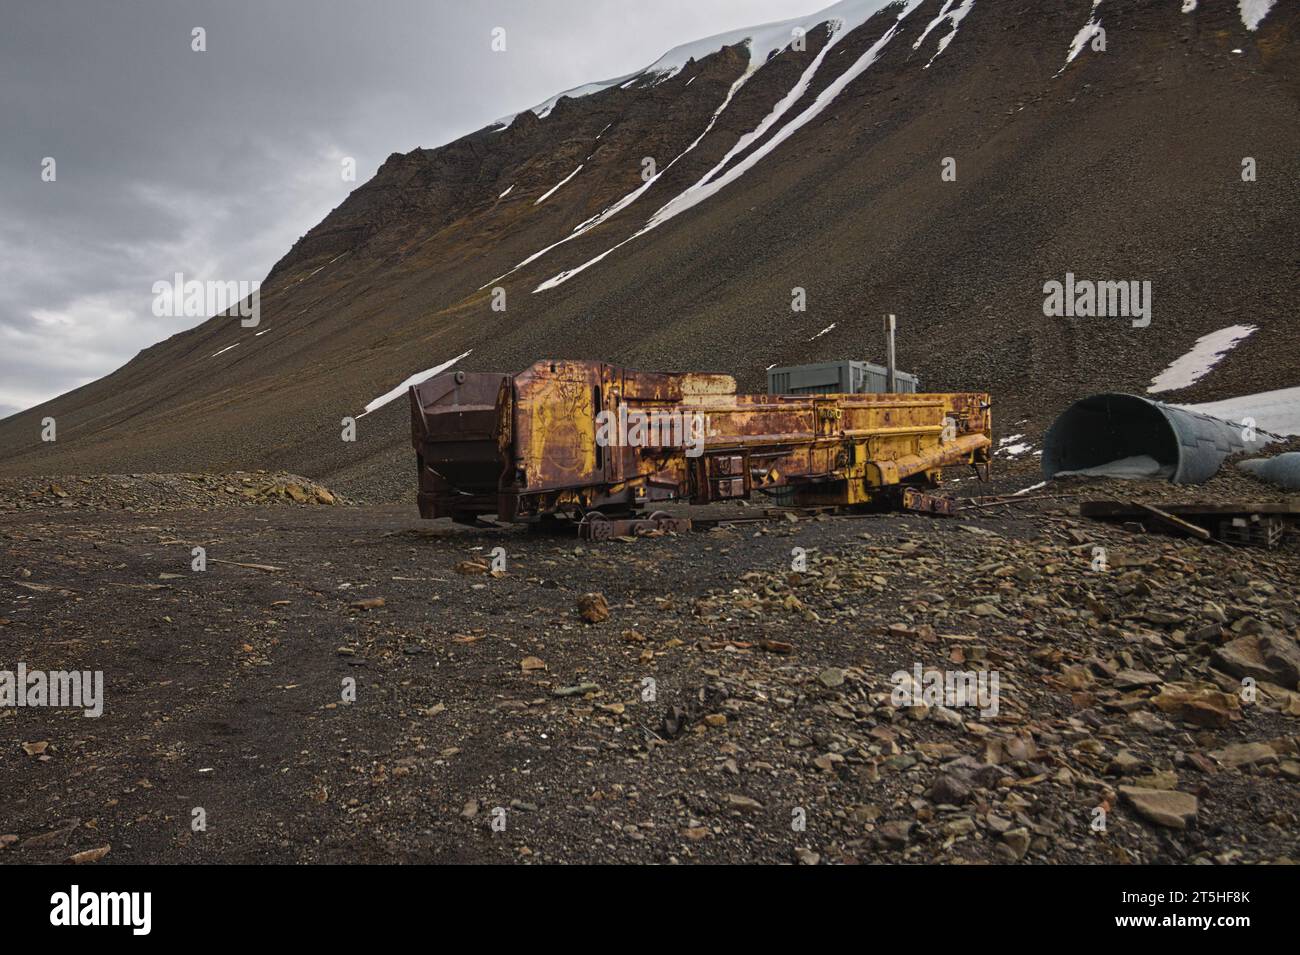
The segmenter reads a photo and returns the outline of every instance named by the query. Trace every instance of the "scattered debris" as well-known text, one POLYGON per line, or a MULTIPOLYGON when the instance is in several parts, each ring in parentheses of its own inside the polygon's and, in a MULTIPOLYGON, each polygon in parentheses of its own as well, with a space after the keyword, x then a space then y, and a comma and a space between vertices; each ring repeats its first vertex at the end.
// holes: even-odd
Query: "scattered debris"
POLYGON ((1214 541, 1272 549, 1278 547, 1288 527, 1294 527, 1300 519, 1300 497, 1281 502, 1162 503, 1158 505, 1140 501, 1096 500, 1081 502, 1080 516, 1104 520, 1134 521, 1145 526, 1153 524, 1206 541, 1214 541))

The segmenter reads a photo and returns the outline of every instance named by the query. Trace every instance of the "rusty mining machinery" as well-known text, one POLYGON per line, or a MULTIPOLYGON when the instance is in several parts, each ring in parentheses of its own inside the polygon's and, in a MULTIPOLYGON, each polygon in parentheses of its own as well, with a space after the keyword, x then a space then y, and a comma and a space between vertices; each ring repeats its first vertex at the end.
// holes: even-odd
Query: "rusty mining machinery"
POLYGON ((653 528, 688 529, 690 521, 647 510, 673 502, 700 504, 753 499, 759 495, 786 506, 867 509, 909 508, 950 514, 953 501, 925 493, 938 485, 943 467, 969 465, 986 478, 992 457, 990 397, 981 393, 737 395, 735 379, 724 374, 639 372, 597 362, 543 360, 518 374, 449 372, 410 387, 413 444, 418 458, 420 516, 474 524, 491 514, 501 521, 552 523, 565 518, 577 520, 584 536, 598 538, 653 528), (629 421, 662 423, 644 438, 616 427, 629 421))

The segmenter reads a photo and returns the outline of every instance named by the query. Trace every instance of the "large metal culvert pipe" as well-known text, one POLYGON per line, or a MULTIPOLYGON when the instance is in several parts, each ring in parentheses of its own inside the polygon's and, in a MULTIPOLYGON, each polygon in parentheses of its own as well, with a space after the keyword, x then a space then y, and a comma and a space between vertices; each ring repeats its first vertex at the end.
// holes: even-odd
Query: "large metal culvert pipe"
POLYGON ((1217 472, 1225 458, 1241 451, 1255 451, 1276 437, 1265 432, 1257 432, 1254 440, 1246 441, 1246 426, 1129 394, 1104 393, 1078 401, 1060 414, 1046 434, 1041 462, 1043 474, 1049 480, 1060 472, 1088 469, 1131 457, 1148 456, 1172 470, 1170 481, 1181 484, 1201 484, 1217 472))

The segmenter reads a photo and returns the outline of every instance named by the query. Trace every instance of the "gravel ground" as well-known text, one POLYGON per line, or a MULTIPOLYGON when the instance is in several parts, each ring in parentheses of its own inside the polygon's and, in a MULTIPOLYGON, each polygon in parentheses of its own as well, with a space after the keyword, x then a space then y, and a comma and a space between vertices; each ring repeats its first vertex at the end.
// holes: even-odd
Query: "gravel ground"
POLYGON ((279 504, 332 505, 347 503, 345 498, 308 478, 282 472, 254 471, 223 474, 161 474, 95 475, 72 477, 33 476, 14 478, 0 478, 0 512, 47 508, 114 509, 133 511, 158 511, 184 507, 203 508, 237 506, 260 507, 279 504))
MULTIPOLYGON (((684 535, 594 544, 512 528, 476 530, 417 520, 412 506, 97 508, 40 508, 0 513, 0 643, 6 668, 103 670, 103 716, 90 720, 75 710, 0 708, 0 863, 53 862, 81 853, 111 862, 912 862, 1265 863, 1300 859, 1297 539, 1272 552, 1203 544, 1074 518, 1075 499, 1035 496, 945 519, 898 515, 729 524, 684 535), (998 678, 996 697, 904 696, 912 680, 937 671, 998 678), (205 547, 207 571, 191 570, 193 547, 205 547)), ((967 497, 1030 486, 1032 463, 1004 467, 995 485, 956 484, 967 497)), ((1169 493, 1168 485, 1129 485, 1123 493, 1169 493)))

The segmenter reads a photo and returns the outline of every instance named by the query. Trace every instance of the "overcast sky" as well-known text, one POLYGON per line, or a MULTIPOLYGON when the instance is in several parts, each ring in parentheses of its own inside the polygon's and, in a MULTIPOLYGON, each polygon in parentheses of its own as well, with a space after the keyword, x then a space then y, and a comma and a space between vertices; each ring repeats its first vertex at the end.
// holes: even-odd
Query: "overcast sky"
POLYGON ((132 0, 120 3, 54 0, 0 0, 0 418, 109 373, 145 347, 199 321, 153 316, 153 284, 178 272, 197 280, 260 280, 291 244, 370 177, 389 154, 442 144, 576 85, 636 71, 676 45, 723 31, 813 12, 831 0, 208 0, 132 0), (356 182, 342 181, 341 159, 356 158, 356 182), (491 51, 493 28, 506 29, 506 52, 491 51), (206 30, 206 53, 191 50, 194 27, 206 30), (42 181, 44 157, 54 158, 55 181, 42 181))

